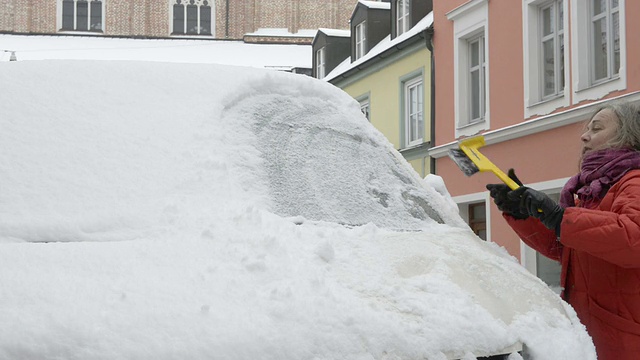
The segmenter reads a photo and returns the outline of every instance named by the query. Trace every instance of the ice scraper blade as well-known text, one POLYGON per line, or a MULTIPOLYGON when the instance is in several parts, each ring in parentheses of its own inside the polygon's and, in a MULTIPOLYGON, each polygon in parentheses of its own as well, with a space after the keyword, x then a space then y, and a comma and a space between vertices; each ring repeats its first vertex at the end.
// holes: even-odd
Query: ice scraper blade
POLYGON ((459 149, 453 149, 449 150, 449 156, 463 172, 467 176, 471 176, 478 172, 492 172, 510 188, 514 190, 521 187, 509 177, 478 150, 481 147, 485 145, 485 140, 483 136, 477 136, 470 138, 464 139, 459 142, 459 149))

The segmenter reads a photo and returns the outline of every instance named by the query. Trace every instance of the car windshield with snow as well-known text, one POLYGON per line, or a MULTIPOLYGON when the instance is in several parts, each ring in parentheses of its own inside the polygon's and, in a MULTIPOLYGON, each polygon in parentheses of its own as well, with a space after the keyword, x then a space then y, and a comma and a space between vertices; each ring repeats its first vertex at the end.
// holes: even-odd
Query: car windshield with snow
POLYGON ((458 215, 445 190, 423 181, 360 112, 358 104, 341 90, 321 81, 299 75, 241 67, 153 62, 44 60, 0 63, 0 305, 0 359, 467 359, 496 355, 517 359, 596 359, 593 344, 571 308, 502 249, 475 236, 458 215))

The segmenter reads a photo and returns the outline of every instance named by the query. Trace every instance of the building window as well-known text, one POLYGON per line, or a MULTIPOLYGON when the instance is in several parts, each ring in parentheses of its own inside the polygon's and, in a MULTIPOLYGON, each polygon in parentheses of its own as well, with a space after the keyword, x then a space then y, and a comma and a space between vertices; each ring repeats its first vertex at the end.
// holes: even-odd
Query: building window
POLYGON ((565 81, 569 78, 568 54, 567 49, 568 39, 565 35, 566 24, 568 24, 567 7, 567 0, 524 0, 523 5, 523 53, 525 118, 537 115, 546 115, 561 107, 566 107, 570 105, 570 93, 565 81))
POLYGON ((362 112, 365 116, 368 121, 371 121, 370 114, 370 102, 368 98, 367 98, 360 101, 360 108, 362 112))
POLYGON ((60 29, 63 31, 76 31, 99 32, 103 32, 104 28, 103 7, 103 1, 99 0, 62 0, 61 5, 61 24, 60 29))
POLYGON ((619 73, 620 65, 620 20, 619 4, 618 0, 591 0, 591 17, 592 61, 592 78, 594 84, 603 81, 611 79, 619 73))
POLYGON ((485 95, 486 81, 486 67, 484 41, 484 34, 468 40, 468 70, 469 92, 469 112, 467 117, 459 124, 462 126, 484 121, 486 97, 485 95))
MULTIPOLYGON (((549 286, 552 290, 558 294, 560 294, 561 290, 560 277, 561 279, 561 267, 560 262, 548 258, 531 248, 523 242, 521 242, 521 256, 522 262, 526 269, 534 274, 549 286)), ((555 201, 559 201, 559 192, 555 192, 546 194, 555 201)), ((559 181, 559 183, 564 184, 566 180, 559 181)))
POLYGON ((565 84, 564 69, 564 24, 563 1, 554 1, 540 9, 540 40, 542 72, 541 85, 541 89, 542 93, 540 97, 543 100, 557 96, 564 91, 565 84))
POLYGON ((487 238, 486 217, 486 206, 484 202, 479 203, 469 204, 468 215, 469 213, 469 225, 473 232, 479 237, 484 240, 488 239, 487 238))
POLYGON ((597 100, 612 92, 627 89, 626 38, 626 25, 624 13, 625 3, 629 0, 570 0, 571 22, 571 34, 583 34, 585 35, 572 38, 571 44, 572 98, 574 103, 586 100, 597 100))
POLYGON ((546 283, 552 290, 558 294, 560 294, 562 289, 561 284, 561 266, 560 262, 555 261, 546 257, 540 253, 536 252, 536 276, 546 283))
POLYGON ((424 133, 424 116, 423 112, 424 106, 423 102, 424 98, 423 87, 423 83, 421 78, 417 78, 404 83, 404 117, 405 139, 405 144, 407 147, 422 144, 424 133))
POLYGON ((446 14, 447 18, 453 22, 454 70, 454 101, 455 137, 471 136, 490 128, 490 88, 489 84, 490 60, 488 56, 489 40, 487 36, 488 20, 488 0, 471 0, 446 14))
POLYGON ((356 37, 355 40, 355 58, 356 60, 360 58, 365 55, 366 47, 366 22, 364 21, 355 26, 356 37))
POLYGON ((397 12, 397 36, 402 34, 409 30, 410 26, 410 21, 409 17, 410 13, 410 0, 397 0, 396 4, 397 4, 396 10, 397 12))
POLYGON ((213 10, 211 6, 212 1, 204 0, 171 0, 172 8, 173 24, 172 35, 204 35, 209 36, 213 35, 213 10))
POLYGON ((316 51, 316 78, 321 79, 325 77, 325 48, 323 47, 316 51))

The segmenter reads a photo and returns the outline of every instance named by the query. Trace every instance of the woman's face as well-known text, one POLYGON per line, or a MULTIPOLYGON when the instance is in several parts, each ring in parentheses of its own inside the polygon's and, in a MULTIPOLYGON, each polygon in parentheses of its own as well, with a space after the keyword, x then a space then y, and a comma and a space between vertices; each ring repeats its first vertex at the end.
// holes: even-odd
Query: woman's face
POLYGON ((613 110, 609 109, 603 109, 596 114, 587 125, 586 131, 582 134, 581 139, 583 146, 583 154, 589 151, 600 150, 608 147, 608 142, 614 138, 619 128, 619 121, 617 116, 613 110))

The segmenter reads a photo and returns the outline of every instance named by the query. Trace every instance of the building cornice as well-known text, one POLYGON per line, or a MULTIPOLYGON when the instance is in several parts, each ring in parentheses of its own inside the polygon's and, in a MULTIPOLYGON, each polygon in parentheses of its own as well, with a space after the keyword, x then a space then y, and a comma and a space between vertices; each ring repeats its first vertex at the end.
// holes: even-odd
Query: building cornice
MULTIPOLYGON (((584 121, 591 115, 595 108, 612 102, 624 100, 634 103, 640 103, 640 91, 637 91, 613 98, 605 99, 553 114, 540 117, 507 127, 483 133, 486 145, 495 144, 519 138, 584 121)), ((429 156, 436 158, 447 156, 450 149, 458 148, 458 142, 454 141, 449 143, 433 147, 429 151, 429 156)))
POLYGON ((487 3, 490 0, 472 0, 452 10, 446 14, 447 20, 454 20, 460 16, 474 9, 480 5, 487 3))

